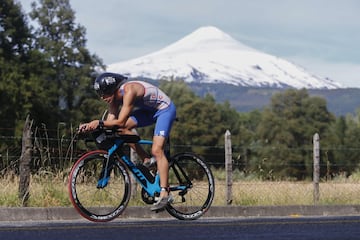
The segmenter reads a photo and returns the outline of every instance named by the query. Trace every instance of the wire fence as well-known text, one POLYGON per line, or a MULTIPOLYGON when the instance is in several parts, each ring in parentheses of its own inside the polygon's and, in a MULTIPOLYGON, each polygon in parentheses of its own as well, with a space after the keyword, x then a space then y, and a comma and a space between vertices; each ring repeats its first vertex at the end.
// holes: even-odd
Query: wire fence
MULTIPOLYGON (((351 175, 339 172, 332 175, 330 163, 324 160, 320 167, 324 173, 321 178, 320 185, 319 199, 315 203, 314 196, 314 185, 312 179, 312 172, 309 172, 308 176, 300 181, 292 178, 284 179, 264 178, 261 165, 248 172, 246 164, 255 150, 247 146, 232 146, 233 153, 232 166, 232 193, 230 203, 225 198, 227 191, 227 187, 225 167, 225 146, 201 146, 173 145, 171 149, 172 153, 188 151, 192 151, 206 157, 205 159, 212 169, 216 182, 216 192, 214 205, 223 205, 227 204, 253 206, 276 205, 329 205, 346 204, 355 205, 360 204, 360 171, 354 171, 351 175), (247 153, 250 148, 252 153, 247 153)), ((68 138, 38 138, 33 138, 33 145, 31 165, 33 181, 41 182, 42 178, 44 182, 53 186, 58 185, 67 197, 66 176, 73 163, 85 152, 96 147, 92 142, 87 143, 68 138), (56 176, 57 172, 62 172, 62 178, 47 176, 56 176), (52 173, 45 176, 43 172, 52 173)), ((12 137, 0 136, 0 161, 1 179, 5 179, 8 174, 17 175, 22 150, 20 137, 12 137)), ((305 149, 311 163, 312 160, 312 149, 310 145, 305 149)), ((288 166, 299 167, 290 161, 283 161, 281 167, 288 166)), ((360 156, 360 149, 350 149, 353 154, 360 156)), ((69 201, 63 201, 58 205, 68 205, 69 201)), ((358 163, 353 162, 353 169, 358 168, 358 163)))

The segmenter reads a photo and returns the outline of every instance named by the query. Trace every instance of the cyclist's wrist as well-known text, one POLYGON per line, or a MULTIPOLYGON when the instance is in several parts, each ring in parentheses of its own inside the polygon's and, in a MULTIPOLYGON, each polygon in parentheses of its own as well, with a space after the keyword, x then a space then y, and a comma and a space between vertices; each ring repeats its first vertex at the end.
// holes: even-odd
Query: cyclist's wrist
POLYGON ((104 121, 103 120, 99 120, 99 128, 102 129, 104 128, 104 121))

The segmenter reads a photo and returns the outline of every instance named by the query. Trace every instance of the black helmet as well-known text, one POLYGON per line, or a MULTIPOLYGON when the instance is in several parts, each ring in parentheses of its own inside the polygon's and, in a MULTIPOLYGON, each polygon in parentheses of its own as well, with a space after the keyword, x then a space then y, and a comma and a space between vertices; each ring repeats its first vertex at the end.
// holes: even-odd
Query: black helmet
POLYGON ((100 74, 95 80, 94 84, 94 88, 96 91, 100 96, 113 94, 120 86, 123 81, 127 79, 125 76, 119 74, 107 72, 100 74))

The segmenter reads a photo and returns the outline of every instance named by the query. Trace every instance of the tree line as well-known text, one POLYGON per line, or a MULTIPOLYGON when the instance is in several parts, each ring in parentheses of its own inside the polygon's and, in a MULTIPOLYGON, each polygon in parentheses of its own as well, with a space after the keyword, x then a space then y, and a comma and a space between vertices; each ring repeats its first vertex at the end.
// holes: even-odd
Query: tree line
MULTIPOLYGON (((319 97, 310 97, 306 89, 297 90, 291 89, 273 96, 269 105, 263 109, 249 112, 237 112, 228 102, 218 103, 210 93, 200 98, 182 81, 160 80, 159 85, 173 100, 177 107, 179 121, 174 124, 171 139, 173 145, 182 146, 186 150, 199 152, 216 167, 221 167, 224 160, 223 147, 225 130, 231 130, 236 167, 246 175, 254 174, 265 179, 305 179, 311 177, 312 167, 312 135, 319 132, 321 140, 322 175, 351 174, 359 168, 360 139, 359 114, 337 117, 328 111, 326 100, 319 97)), ((106 69, 101 58, 87 49, 86 29, 75 21, 75 14, 68 0, 39 0, 32 3, 32 10, 28 15, 24 13, 20 4, 13 0, 2 0, 0 7, 0 136, 21 136, 24 122, 28 114, 33 119, 37 128, 45 129, 49 138, 59 138, 59 124, 69 130, 66 134, 70 137, 70 129, 80 123, 101 117, 106 105, 98 97, 93 89, 94 72, 106 69)), ((141 135, 150 136, 152 128, 139 130, 141 135)), ((4 151, 9 143, 0 142, 0 151, 4 151)), ((15 141, 10 144, 21 145, 20 141, 15 141)))

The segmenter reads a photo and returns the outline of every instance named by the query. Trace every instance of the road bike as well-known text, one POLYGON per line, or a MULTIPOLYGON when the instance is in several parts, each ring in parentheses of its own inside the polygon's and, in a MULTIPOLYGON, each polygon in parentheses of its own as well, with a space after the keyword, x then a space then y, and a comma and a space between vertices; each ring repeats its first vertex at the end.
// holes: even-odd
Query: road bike
MULTIPOLYGON (((129 202, 131 194, 131 182, 129 170, 141 187, 141 200, 147 204, 151 204, 155 203, 160 192, 160 181, 158 173, 154 170, 150 170, 141 164, 137 164, 132 161, 124 146, 129 143, 136 143, 144 145, 151 145, 153 141, 140 139, 138 135, 125 135, 119 134, 115 129, 97 129, 92 133, 94 141, 100 149, 87 152, 80 157, 74 164, 69 175, 69 193, 71 202, 79 214, 90 221, 99 222, 104 222, 113 220, 122 214, 129 202)), ((207 212, 211 205, 214 198, 215 184, 211 170, 201 157, 193 153, 188 152, 184 152, 171 156, 167 156, 169 161, 169 190, 175 200, 164 208, 169 214, 178 219, 183 220, 193 220, 197 219, 207 212)), ((165 154, 170 155, 168 150, 165 154)))

